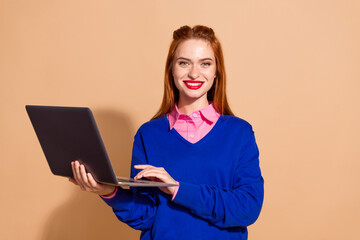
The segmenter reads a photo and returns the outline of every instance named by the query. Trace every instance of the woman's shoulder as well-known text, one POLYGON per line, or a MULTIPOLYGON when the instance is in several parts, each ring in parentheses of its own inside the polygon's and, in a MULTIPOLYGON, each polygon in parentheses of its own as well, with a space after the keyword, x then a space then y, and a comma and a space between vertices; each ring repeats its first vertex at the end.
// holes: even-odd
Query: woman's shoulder
POLYGON ((138 132, 146 133, 149 132, 158 131, 156 132, 167 129, 168 124, 166 116, 164 116, 159 118, 153 119, 151 120, 142 124, 138 130, 138 132))
POLYGON ((252 129, 252 125, 247 121, 239 117, 232 115, 221 115, 220 117, 226 125, 229 125, 234 128, 247 128, 252 129))

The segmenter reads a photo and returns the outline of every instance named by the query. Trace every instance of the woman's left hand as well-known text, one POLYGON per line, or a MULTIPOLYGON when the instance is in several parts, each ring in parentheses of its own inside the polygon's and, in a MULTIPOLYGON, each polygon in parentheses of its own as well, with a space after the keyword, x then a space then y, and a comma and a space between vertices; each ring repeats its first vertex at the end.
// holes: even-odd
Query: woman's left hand
MULTIPOLYGON (((166 171, 164 168, 160 167, 156 167, 149 165, 134 165, 135 170, 136 169, 142 169, 142 171, 137 174, 134 178, 136 180, 140 179, 144 177, 149 179, 149 180, 162 182, 172 184, 178 184, 166 171)), ((159 187, 160 190, 168 194, 173 195, 177 187, 159 187)))

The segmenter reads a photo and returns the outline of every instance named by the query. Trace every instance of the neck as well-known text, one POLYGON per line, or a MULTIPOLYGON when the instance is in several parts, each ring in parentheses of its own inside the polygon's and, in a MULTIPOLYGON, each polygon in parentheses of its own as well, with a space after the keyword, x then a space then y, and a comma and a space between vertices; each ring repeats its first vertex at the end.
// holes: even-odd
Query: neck
POLYGON ((194 112, 202 109, 208 106, 209 104, 208 100, 206 99, 198 99, 194 101, 186 101, 179 99, 178 105, 178 109, 179 113, 189 115, 194 112))

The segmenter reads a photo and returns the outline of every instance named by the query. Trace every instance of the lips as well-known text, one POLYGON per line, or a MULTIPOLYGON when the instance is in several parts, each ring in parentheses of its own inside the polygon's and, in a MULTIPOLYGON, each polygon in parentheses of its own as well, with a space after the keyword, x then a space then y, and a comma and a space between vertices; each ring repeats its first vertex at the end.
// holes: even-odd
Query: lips
POLYGON ((204 83, 203 81, 186 81, 188 80, 184 81, 185 84, 187 88, 194 90, 196 90, 200 88, 204 83))

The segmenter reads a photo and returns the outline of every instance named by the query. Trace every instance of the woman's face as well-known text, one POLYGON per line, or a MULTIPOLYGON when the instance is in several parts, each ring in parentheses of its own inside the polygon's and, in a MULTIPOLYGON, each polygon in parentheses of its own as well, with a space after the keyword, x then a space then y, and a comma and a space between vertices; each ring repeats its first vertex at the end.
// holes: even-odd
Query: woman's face
POLYGON ((210 45, 207 41, 199 39, 191 39, 183 42, 179 45, 175 53, 173 64, 173 72, 172 72, 175 85, 179 91, 179 102, 186 103, 191 103, 195 101, 200 100, 202 104, 208 104, 207 97, 207 93, 213 85, 214 79, 216 76, 216 63, 214 53, 210 45))

